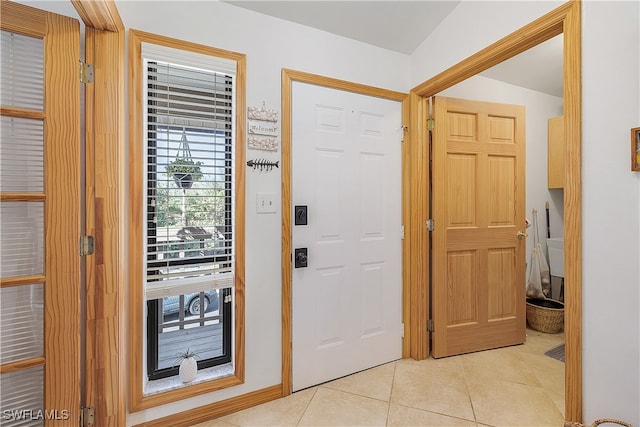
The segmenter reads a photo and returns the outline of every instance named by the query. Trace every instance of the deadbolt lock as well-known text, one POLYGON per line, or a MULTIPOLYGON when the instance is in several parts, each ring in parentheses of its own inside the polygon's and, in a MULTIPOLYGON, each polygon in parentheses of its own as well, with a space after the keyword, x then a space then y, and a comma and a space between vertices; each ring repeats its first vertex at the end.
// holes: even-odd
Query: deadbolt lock
POLYGON ((294 254, 295 269, 296 268, 306 268, 308 263, 308 257, 307 248, 296 248, 294 254))

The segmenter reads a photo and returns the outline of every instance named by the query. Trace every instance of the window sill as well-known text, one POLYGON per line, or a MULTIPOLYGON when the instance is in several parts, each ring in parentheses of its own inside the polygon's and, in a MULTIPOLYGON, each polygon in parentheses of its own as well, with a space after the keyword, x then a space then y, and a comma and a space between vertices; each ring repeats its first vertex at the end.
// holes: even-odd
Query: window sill
POLYGON ((234 370, 231 363, 221 365, 203 369, 198 371, 196 378, 192 382, 186 383, 182 383, 178 375, 162 379, 150 381, 146 382, 144 393, 145 397, 180 389, 187 387, 214 380, 217 380, 234 375, 234 370))
MULTIPOLYGON (((142 394, 137 398, 134 394, 130 400, 130 412, 134 412, 159 406, 196 396, 239 385, 244 383, 244 374, 241 360, 240 365, 237 360, 232 367, 231 363, 216 367, 200 370, 196 379, 190 383, 186 384, 182 383, 178 376, 149 382, 138 389, 142 394)), ((134 393, 137 391, 133 388, 130 393, 134 393)))

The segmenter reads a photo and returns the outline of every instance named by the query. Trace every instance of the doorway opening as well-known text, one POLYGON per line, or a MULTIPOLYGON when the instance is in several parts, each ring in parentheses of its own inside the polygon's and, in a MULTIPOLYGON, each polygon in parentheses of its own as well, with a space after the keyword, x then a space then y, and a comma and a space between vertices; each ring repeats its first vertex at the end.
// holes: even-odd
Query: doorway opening
MULTIPOLYGON (((563 34, 563 105, 565 133, 564 140, 564 234, 566 250, 564 254, 565 264, 565 359, 565 419, 572 422, 581 421, 582 414, 581 337, 581 186, 581 65, 580 2, 569 2, 419 85, 411 91, 411 117, 410 134, 412 159, 425 158, 426 129, 418 124, 427 121, 427 99, 497 64, 556 36, 563 34)), ((420 328, 428 319, 429 295, 423 291, 429 287, 424 278, 429 276, 430 265, 420 262, 428 251, 429 238, 428 233, 410 232, 412 242, 411 261, 411 294, 420 296, 412 303, 411 328, 420 328)), ((411 162, 412 174, 410 194, 413 217, 410 230, 423 230, 422 220, 429 216, 428 205, 429 194, 423 194, 424 177, 428 176, 426 165, 416 160, 411 162)), ((412 334, 411 349, 412 357, 423 359, 429 356, 428 334, 412 334)))

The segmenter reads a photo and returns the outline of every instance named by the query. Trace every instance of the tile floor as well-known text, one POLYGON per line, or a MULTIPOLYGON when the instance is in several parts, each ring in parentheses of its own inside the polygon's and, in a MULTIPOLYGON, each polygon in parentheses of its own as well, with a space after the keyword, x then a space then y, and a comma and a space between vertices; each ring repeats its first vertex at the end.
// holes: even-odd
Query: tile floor
POLYGON ((564 342, 564 334, 546 334, 527 329, 527 343, 522 345, 435 360, 415 361, 411 359, 404 359, 393 362, 295 393, 287 397, 200 424, 195 427, 241 426, 491 426, 562 426, 564 409, 564 363, 543 354, 564 342))

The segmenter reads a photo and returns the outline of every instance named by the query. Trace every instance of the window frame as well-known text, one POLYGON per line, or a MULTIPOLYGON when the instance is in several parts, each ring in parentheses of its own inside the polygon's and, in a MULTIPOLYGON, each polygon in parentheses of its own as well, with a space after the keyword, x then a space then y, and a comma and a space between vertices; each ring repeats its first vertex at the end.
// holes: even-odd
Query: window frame
MULTIPOLYGON (((209 359, 197 360, 198 370, 230 363, 233 352, 231 347, 232 335, 232 331, 231 324, 233 317, 231 306, 231 301, 227 302, 226 298, 234 290, 231 288, 218 288, 219 296, 219 307, 222 325, 222 336, 223 354, 209 359)), ((175 376, 179 374, 179 368, 177 365, 165 368, 158 368, 158 362, 159 344, 158 333, 159 327, 157 322, 151 322, 147 321, 147 379, 154 380, 175 376)), ((149 300, 147 303, 147 319, 157 319, 161 308, 158 300, 149 300)), ((204 298, 204 293, 200 292, 199 298, 204 298)), ((200 317, 201 321, 207 317, 200 317)))
POLYGON ((129 35, 129 200, 137 203, 129 203, 128 211, 129 217, 128 245, 129 253, 129 321, 130 325, 129 342, 129 410, 134 412, 244 383, 245 368, 244 343, 244 286, 245 264, 244 244, 245 240, 245 173, 244 162, 245 158, 246 84, 246 56, 243 54, 131 29, 129 35), (235 169, 235 205, 234 232, 235 259, 233 297, 233 331, 232 350, 233 374, 226 376, 151 394, 145 394, 146 374, 146 330, 147 306, 145 296, 144 267, 145 263, 144 234, 146 220, 142 204, 146 202, 146 159, 144 119, 146 112, 144 101, 144 61, 142 57, 142 43, 148 43, 235 61, 236 65, 235 88, 235 138, 233 142, 235 169))

